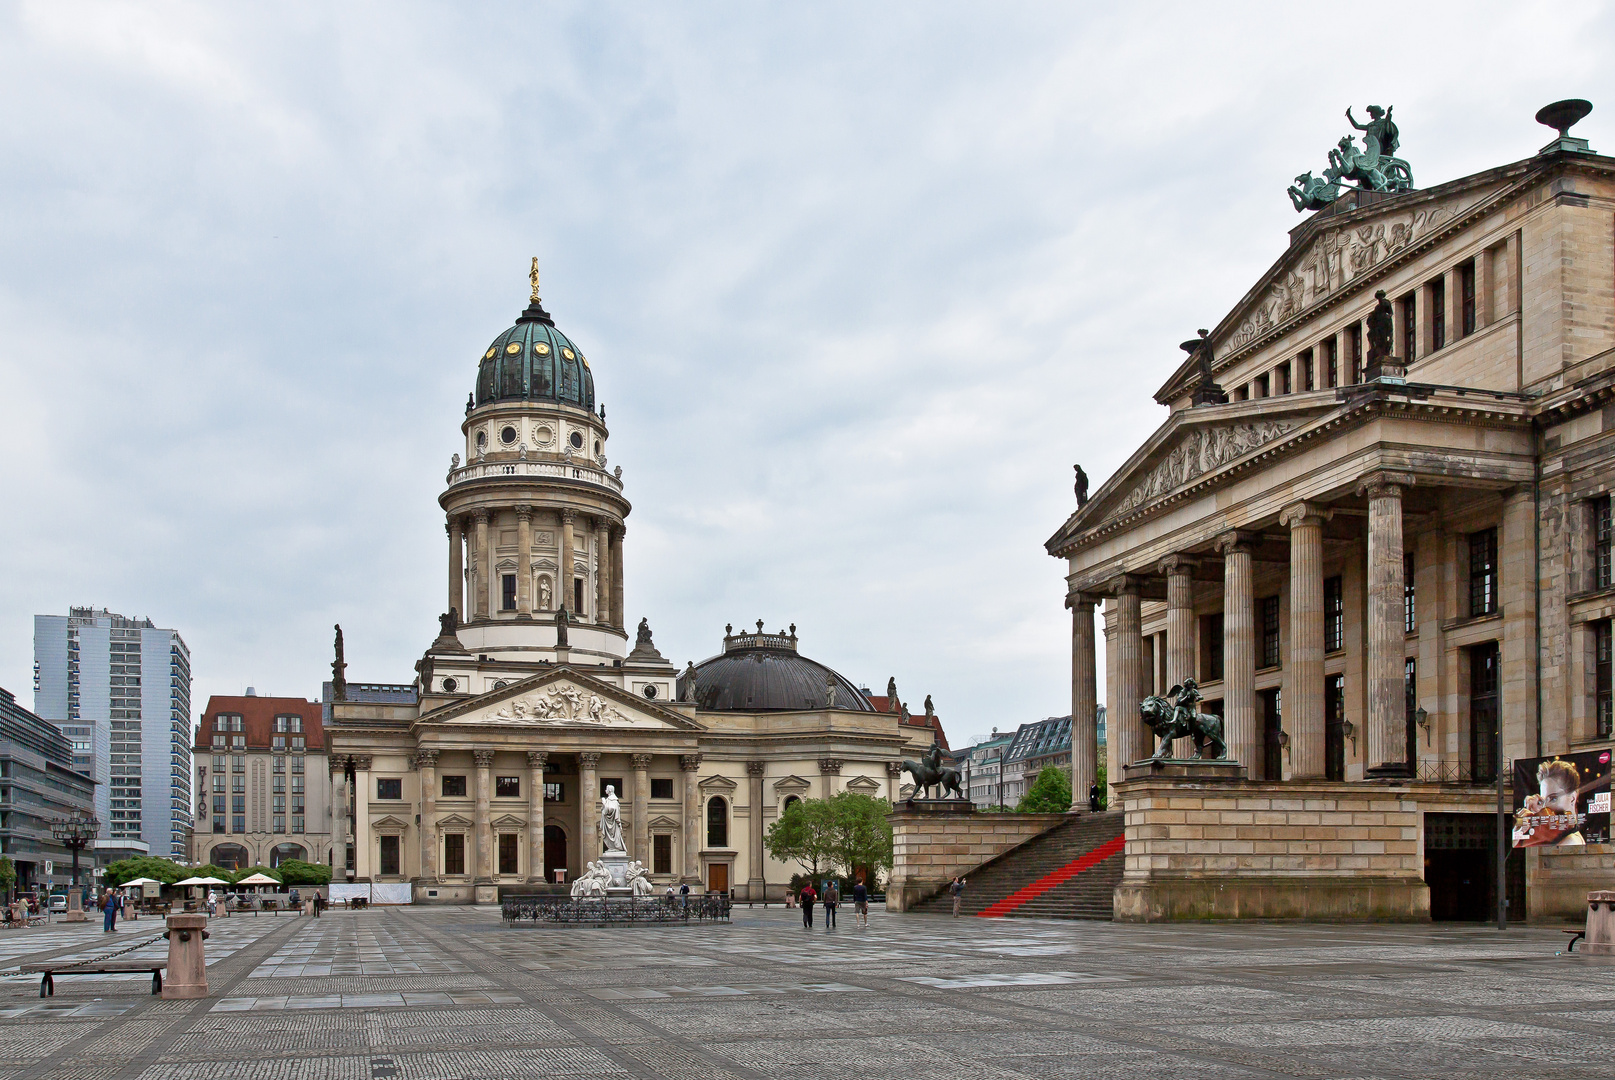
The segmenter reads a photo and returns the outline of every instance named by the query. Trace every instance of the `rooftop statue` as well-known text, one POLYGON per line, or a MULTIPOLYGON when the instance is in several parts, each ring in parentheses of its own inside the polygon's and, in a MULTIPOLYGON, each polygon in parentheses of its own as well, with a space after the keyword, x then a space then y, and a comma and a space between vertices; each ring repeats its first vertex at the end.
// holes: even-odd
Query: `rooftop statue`
POLYGON ((1075 475, 1074 492, 1079 509, 1085 505, 1089 496, 1089 478, 1079 463, 1074 465, 1075 475))
POLYGON ((1365 124, 1357 122, 1350 108, 1346 109, 1346 117, 1353 128, 1362 132, 1363 148, 1356 147, 1356 136, 1349 134, 1342 137, 1328 155, 1330 166, 1321 177, 1315 177, 1310 170, 1299 175, 1287 191, 1297 212, 1322 209, 1335 201, 1343 194, 1345 181, 1355 182, 1359 189, 1380 192, 1402 192, 1413 188, 1411 168, 1407 161, 1393 155, 1400 148, 1399 131, 1392 118, 1390 109, 1371 104, 1368 108, 1370 120, 1365 124))

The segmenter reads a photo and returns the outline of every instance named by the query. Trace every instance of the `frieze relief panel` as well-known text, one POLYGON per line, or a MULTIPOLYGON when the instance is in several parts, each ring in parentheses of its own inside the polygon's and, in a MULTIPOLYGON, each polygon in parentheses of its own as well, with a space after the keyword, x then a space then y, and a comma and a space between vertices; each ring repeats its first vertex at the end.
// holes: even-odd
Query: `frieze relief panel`
POLYGON ((457 724, 474 724, 540 726, 567 724, 648 726, 661 727, 665 725, 644 716, 630 716, 598 695, 570 684, 563 683, 501 702, 497 707, 479 714, 458 718, 449 722, 457 724))
POLYGON ((1116 513, 1122 513, 1165 495, 1198 477, 1238 458, 1250 451, 1298 428, 1300 422, 1277 420, 1243 423, 1214 427, 1197 427, 1190 429, 1165 457, 1133 488, 1117 507, 1116 513))
POLYGON ((1455 201, 1389 215, 1353 227, 1323 232, 1255 305, 1218 352, 1230 352, 1238 350, 1313 305, 1325 299, 1438 228, 1467 212, 1478 201, 1477 197, 1462 203, 1455 201))

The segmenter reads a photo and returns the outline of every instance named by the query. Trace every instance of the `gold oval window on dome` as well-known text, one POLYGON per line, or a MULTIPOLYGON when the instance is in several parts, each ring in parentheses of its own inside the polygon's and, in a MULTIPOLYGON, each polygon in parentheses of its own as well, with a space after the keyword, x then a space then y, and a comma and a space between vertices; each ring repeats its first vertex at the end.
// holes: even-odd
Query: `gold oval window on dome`
POLYGON ((575 358, 573 351, 570 348, 562 347, 562 353, 565 358, 570 360, 575 358))
POLYGON ((535 353, 540 356, 547 356, 550 352, 550 346, 546 343, 541 341, 536 343, 533 347, 535 353))
POLYGON ((512 355, 520 352, 521 347, 519 343, 513 342, 506 346, 505 351, 508 354, 512 355))
POLYGON ((484 359, 489 359, 493 358, 496 354, 497 349, 491 347, 486 353, 484 359))

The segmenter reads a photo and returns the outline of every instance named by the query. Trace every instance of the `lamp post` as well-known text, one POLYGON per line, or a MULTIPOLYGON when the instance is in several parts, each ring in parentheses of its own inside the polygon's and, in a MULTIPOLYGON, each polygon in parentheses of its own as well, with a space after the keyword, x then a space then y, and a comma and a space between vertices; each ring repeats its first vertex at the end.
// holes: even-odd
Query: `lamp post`
POLYGON ((79 877, 80 867, 80 853, 97 837, 100 823, 93 812, 78 811, 67 817, 53 818, 51 825, 53 838, 72 853, 72 884, 68 902, 68 909, 63 918, 63 922, 81 922, 87 920, 82 908, 79 877))

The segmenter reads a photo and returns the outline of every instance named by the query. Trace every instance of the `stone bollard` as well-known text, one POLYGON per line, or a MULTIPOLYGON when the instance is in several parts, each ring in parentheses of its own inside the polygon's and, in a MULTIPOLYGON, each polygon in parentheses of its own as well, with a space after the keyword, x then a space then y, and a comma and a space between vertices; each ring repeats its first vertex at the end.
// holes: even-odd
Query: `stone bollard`
POLYGON ((168 915, 168 955, 166 975, 161 994, 164 999, 190 999, 207 997, 209 992, 206 974, 203 942, 208 936, 206 929, 207 918, 204 913, 168 915))
POLYGON ((1585 940, 1582 952, 1597 955, 1615 955, 1615 891, 1603 890, 1589 892, 1585 940))

